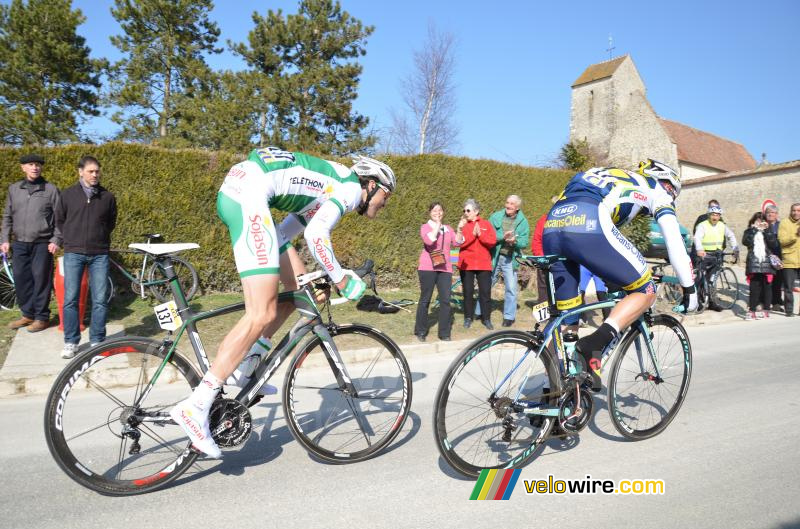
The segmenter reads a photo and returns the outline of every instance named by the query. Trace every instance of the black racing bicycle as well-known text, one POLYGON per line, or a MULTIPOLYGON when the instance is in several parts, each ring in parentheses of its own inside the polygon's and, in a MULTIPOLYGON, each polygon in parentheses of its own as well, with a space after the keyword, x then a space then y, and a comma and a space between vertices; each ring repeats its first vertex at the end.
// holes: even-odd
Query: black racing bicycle
MULTIPOLYGON (((156 262, 168 280, 175 300, 154 308, 161 327, 171 332, 161 341, 136 336, 109 340, 76 356, 56 379, 46 403, 44 427, 48 448, 61 469, 79 484, 103 494, 118 496, 139 494, 163 487, 187 471, 198 457, 182 429, 169 416, 170 409, 193 390, 210 364, 196 325, 201 321, 243 310, 243 302, 196 314, 189 308, 172 264, 174 245, 130 245, 156 262), (177 350, 182 338, 188 337, 201 371, 177 350)), ((292 303, 300 317, 270 353, 262 357, 249 382, 243 388, 229 387, 235 397, 221 396, 213 403, 209 419, 213 437, 222 450, 242 445, 251 434, 252 422, 248 408, 262 399, 258 392, 290 354, 297 349, 286 370, 282 396, 285 419, 294 438, 317 459, 332 463, 351 463, 365 460, 382 452, 400 432, 408 416, 412 397, 412 382, 408 363, 396 342, 378 330, 363 324, 334 324, 329 305, 343 300, 326 301, 327 323, 314 300, 314 288, 330 288, 330 280, 321 270, 298 277, 299 290, 279 293, 278 303, 292 303)), ((363 276, 371 272, 372 262, 355 271, 363 276)))
MULTIPOLYGON (((537 323, 532 331, 502 330, 488 334, 472 342, 455 358, 441 381, 434 403, 433 427, 437 446, 444 460, 457 471, 469 477, 477 477, 483 469, 517 468, 537 457, 553 430, 558 435, 577 434, 589 423, 595 403, 587 387, 591 383, 581 357, 572 346, 567 350, 561 330, 564 320, 586 311, 612 307, 620 300, 616 297, 563 312, 556 311, 551 265, 566 258, 552 255, 518 259, 522 264, 548 270, 548 301, 534 307, 534 316, 539 322, 548 321, 542 331, 537 323)), ((632 440, 646 439, 661 433, 677 415, 688 392, 692 363, 691 346, 685 329, 673 316, 648 311, 628 328, 617 345, 603 355, 603 365, 613 355, 608 384, 608 405, 612 424, 621 435, 632 440)))
POLYGON ((708 308, 724 310, 732 309, 738 299, 739 293, 739 284, 735 273, 732 268, 725 266, 725 257, 732 256, 735 262, 736 254, 719 251, 715 252, 708 252, 695 269, 695 282, 698 293, 698 313, 708 308))

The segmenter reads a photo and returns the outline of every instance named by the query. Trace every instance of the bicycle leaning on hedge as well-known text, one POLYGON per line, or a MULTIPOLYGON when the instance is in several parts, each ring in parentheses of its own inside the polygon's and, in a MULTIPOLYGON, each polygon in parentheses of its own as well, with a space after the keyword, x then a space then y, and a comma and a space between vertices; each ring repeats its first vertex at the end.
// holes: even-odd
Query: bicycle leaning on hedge
MULTIPOLYGON (((434 434, 440 454, 457 472, 476 478, 483 468, 518 468, 540 453, 552 429, 556 427, 566 433, 577 433, 587 425, 593 410, 593 399, 587 389, 591 382, 572 341, 571 350, 567 352, 560 327, 566 318, 591 310, 614 307, 619 297, 559 313, 555 308, 554 288, 550 265, 566 258, 552 255, 521 258, 518 262, 548 271, 548 301, 533 308, 538 322, 550 320, 541 332, 537 323, 533 331, 500 330, 475 340, 452 362, 441 382, 434 403, 434 434), (552 344, 555 355, 547 348, 552 344)), ((603 364, 615 353, 608 382, 608 405, 612 424, 623 437, 635 440, 646 439, 663 431, 677 414, 687 394, 691 373, 691 347, 686 331, 673 316, 647 311, 623 334, 617 346, 603 356, 603 364)))
MULTIPOLYGON (((171 333, 161 341, 136 336, 109 340, 76 356, 57 378, 47 399, 44 423, 45 435, 51 455, 68 476, 83 486, 104 494, 120 496, 144 493, 166 485, 188 470, 198 457, 181 428, 170 419, 169 410, 201 381, 202 373, 176 349, 182 336, 187 335, 203 372, 211 365, 196 328, 199 321, 243 310, 243 302, 195 314, 187 304, 172 264, 174 257, 169 255, 184 245, 130 245, 149 256, 161 267, 174 295, 174 301, 154 307, 161 326, 171 333)), ((382 452, 399 433, 409 413, 412 395, 411 376, 407 361, 394 340, 374 328, 359 324, 336 325, 330 314, 330 305, 346 301, 342 298, 326 302, 329 322, 325 323, 314 299, 314 288, 329 288, 330 282, 322 270, 298 277, 299 290, 279 293, 279 302, 292 303, 299 314, 299 319, 268 355, 264 355, 247 384, 237 391, 235 398, 217 398, 210 415, 212 436, 222 449, 242 445, 251 434, 252 420, 248 408, 262 399, 258 392, 307 334, 287 368, 282 392, 285 419, 294 438, 315 457, 330 463, 347 463, 365 460, 382 452)), ((372 265, 370 260, 362 270, 355 271, 363 276, 370 272, 372 265)))

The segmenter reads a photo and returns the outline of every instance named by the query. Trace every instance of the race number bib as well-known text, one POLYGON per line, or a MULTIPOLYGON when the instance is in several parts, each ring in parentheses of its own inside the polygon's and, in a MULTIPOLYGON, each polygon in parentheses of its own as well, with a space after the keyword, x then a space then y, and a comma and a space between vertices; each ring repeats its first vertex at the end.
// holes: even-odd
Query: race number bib
POLYGON ((162 329, 170 331, 176 331, 182 324, 182 319, 179 314, 174 299, 153 308, 159 324, 162 329))
POLYGON ((545 301, 536 305, 532 307, 532 313, 533 317, 536 321, 540 323, 549 319, 549 302, 545 301))

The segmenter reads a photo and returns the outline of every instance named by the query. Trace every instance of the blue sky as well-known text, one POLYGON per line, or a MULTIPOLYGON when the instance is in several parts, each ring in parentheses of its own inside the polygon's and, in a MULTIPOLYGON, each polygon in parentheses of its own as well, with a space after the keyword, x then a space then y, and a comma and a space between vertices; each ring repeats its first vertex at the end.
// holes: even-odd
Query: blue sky
MULTIPOLYGON (((727 1, 677 0, 657 2, 627 1, 498 1, 343 0, 343 9, 376 29, 368 41, 356 110, 370 118, 371 125, 379 130, 390 125, 389 108, 401 108, 400 81, 412 69, 412 52, 423 44, 429 21, 457 37, 457 122, 460 126, 460 144, 454 154, 538 166, 551 165, 569 134, 570 86, 588 65, 608 59, 608 38, 613 36, 614 56, 630 53, 647 88, 649 101, 660 116, 742 143, 757 161, 764 151, 772 163, 800 159, 800 105, 797 95, 800 91, 800 0, 727 1)), ((297 1, 216 0, 212 17, 221 28, 222 40, 244 41, 252 27, 251 12, 282 8, 287 13, 296 12, 297 1)), ((73 0, 88 19, 79 29, 96 57, 118 58, 118 53, 108 39, 121 30, 110 14, 111 0, 73 0)), ((207 60, 213 68, 243 69, 243 63, 228 51, 207 60)), ((108 120, 100 119, 87 123, 86 130, 108 135, 116 129, 108 120)))

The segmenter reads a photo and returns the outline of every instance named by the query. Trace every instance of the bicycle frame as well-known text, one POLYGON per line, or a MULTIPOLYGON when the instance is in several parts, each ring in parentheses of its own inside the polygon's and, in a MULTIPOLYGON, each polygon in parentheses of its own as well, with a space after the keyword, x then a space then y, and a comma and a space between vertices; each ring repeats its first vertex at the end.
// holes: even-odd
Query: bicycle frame
MULTIPOLYGON (((291 302, 301 316, 268 356, 262 358, 249 382, 241 390, 234 398, 247 406, 256 398, 258 390, 273 374, 305 336, 312 332, 322 340, 327 358, 339 383, 344 385, 355 395, 355 390, 330 333, 335 331, 335 325, 326 326, 322 320, 322 315, 316 305, 310 284, 305 284, 301 289, 279 293, 277 303, 291 302)), ((210 368, 210 362, 197 329, 197 322, 226 314, 243 310, 246 304, 240 302, 195 314, 189 306, 173 268, 170 256, 166 255, 155 260, 164 272, 171 289, 183 324, 176 330, 174 339, 165 338, 161 347, 169 346, 164 359, 136 401, 135 407, 146 397, 174 353, 182 335, 187 334, 198 362, 204 373, 210 368)))
MULTIPOLYGON (((620 298, 616 297, 601 302, 597 302, 562 312, 556 309, 554 281, 552 274, 548 267, 548 299, 552 316, 543 331, 538 331, 538 322, 532 334, 540 341, 533 358, 538 358, 545 350, 550 343, 555 343, 556 360, 559 367, 560 382, 564 380, 570 372, 569 359, 564 349, 562 335, 560 328, 566 319, 593 310, 607 308, 612 308, 619 302, 620 298)), ((532 365, 520 383, 514 398, 514 403, 521 407, 518 411, 532 415, 558 416, 558 408, 542 408, 543 403, 528 401, 521 398, 523 390, 531 374, 532 365)), ((653 362, 656 377, 661 379, 661 369, 652 343, 645 313, 638 318, 630 327, 626 334, 636 329, 640 329, 647 345, 648 352, 653 362)), ((528 349, 494 389, 492 395, 496 395, 526 360, 533 349, 528 349)), ((640 370, 645 371, 641 345, 638 341, 635 343, 640 370)), ((601 369, 616 350, 616 347, 605 352, 601 358, 601 369)), ((624 336, 617 342, 622 343, 624 336)))

